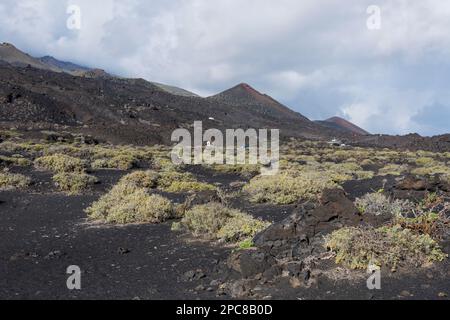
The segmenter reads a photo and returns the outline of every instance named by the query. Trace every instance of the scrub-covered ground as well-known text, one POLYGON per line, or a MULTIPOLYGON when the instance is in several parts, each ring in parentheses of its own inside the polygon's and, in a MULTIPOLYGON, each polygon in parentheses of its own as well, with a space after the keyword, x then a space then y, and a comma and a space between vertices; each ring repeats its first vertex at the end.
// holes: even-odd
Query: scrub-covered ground
POLYGON ((257 166, 176 166, 170 161, 169 148, 160 146, 137 147, 107 145, 89 137, 67 133, 2 131, 0 137, 0 299, 229 299, 234 298, 271 299, 446 299, 450 291, 449 245, 450 185, 450 154, 415 151, 330 146, 326 143, 292 140, 284 143, 281 152, 281 170, 276 176, 261 176, 257 166), (66 286, 66 268, 72 265, 80 266, 82 290, 69 291, 66 286), (381 290, 369 290, 366 284, 368 266, 380 268, 381 290))

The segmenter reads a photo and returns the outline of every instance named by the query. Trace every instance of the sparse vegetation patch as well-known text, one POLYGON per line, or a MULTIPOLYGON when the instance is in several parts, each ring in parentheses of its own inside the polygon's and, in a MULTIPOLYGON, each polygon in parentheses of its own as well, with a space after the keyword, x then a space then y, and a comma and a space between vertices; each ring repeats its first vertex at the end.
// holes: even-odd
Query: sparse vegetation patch
POLYGON ((31 182, 31 179, 23 175, 19 174, 14 174, 7 172, 0 172, 0 190, 2 191, 16 189, 23 189, 29 186, 31 182))
POLYGON ((69 194, 70 195, 76 195, 81 193, 89 189, 93 185, 99 181, 96 177, 83 173, 76 172, 72 173, 63 172, 55 175, 52 178, 56 185, 60 190, 69 194))
POLYGON ((286 171, 276 175, 270 176, 258 176, 252 179, 249 184, 245 186, 243 190, 248 193, 253 202, 262 203, 267 202, 281 205, 294 203, 300 200, 315 200, 323 190, 337 188, 338 186, 331 178, 319 172, 310 172, 286 171))
POLYGON ((83 173, 85 167, 83 162, 81 159, 72 157, 67 155, 59 154, 54 155, 41 157, 35 160, 35 166, 40 169, 46 170, 58 173, 61 172, 76 172, 83 173))
POLYGON ((210 184, 197 181, 197 180, 193 174, 189 173, 173 171, 165 171, 160 173, 160 176, 157 183, 159 188, 164 191, 169 192, 177 193, 178 192, 190 192, 201 191, 214 190, 217 188, 210 184))
POLYGON ((210 203, 205 205, 196 206, 187 211, 181 222, 181 226, 185 227, 196 236, 229 242, 238 242, 253 237, 259 232, 267 228, 270 223, 256 219, 238 210, 226 207, 219 203, 210 203))
POLYGON ((326 247, 336 254, 336 263, 341 264, 352 269, 366 269, 371 264, 389 267, 394 270, 401 265, 418 267, 430 262, 442 261, 448 256, 442 252, 437 242, 428 235, 418 235, 408 229, 404 229, 398 226, 375 229, 371 228, 344 228, 334 232, 330 235, 326 237, 326 247))
POLYGON ((132 183, 123 182, 119 182, 113 189, 90 206, 86 211, 90 219, 110 223, 120 224, 137 223, 161 223, 174 216, 174 209, 172 203, 167 199, 159 195, 150 194, 147 189, 139 187, 132 183))
POLYGON ((395 217, 400 216, 404 213, 410 212, 415 209, 415 205, 408 201, 396 200, 392 200, 387 197, 382 193, 378 192, 379 193, 372 193, 364 195, 362 198, 358 198, 354 201, 356 206, 362 214, 369 214, 378 216, 381 215, 391 217, 395 217))

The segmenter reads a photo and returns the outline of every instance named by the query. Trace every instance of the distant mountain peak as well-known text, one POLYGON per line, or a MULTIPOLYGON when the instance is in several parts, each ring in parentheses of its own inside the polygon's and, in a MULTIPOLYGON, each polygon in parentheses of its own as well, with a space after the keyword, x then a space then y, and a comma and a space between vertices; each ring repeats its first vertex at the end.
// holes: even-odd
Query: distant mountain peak
POLYGON ((50 70, 56 72, 61 72, 62 70, 53 66, 49 66, 44 63, 38 59, 37 59, 18 49, 14 45, 5 42, 0 45, 0 60, 12 65, 22 67, 31 66, 38 69, 50 70))
POLYGON ((325 126, 349 132, 354 134, 363 135, 370 135, 370 133, 356 125, 345 119, 340 117, 336 116, 323 121, 319 121, 317 122, 325 126))
POLYGON ((210 97, 210 99, 214 99, 230 105, 251 108, 253 108, 256 112, 277 118, 300 118, 305 121, 309 121, 307 118, 285 106, 271 97, 260 92, 247 83, 241 83, 214 96, 210 97))
POLYGON ((63 61, 57 59, 52 56, 47 55, 38 59, 41 61, 41 62, 53 67, 62 69, 64 71, 69 73, 76 72, 89 71, 90 69, 86 67, 75 64, 75 63, 63 61))

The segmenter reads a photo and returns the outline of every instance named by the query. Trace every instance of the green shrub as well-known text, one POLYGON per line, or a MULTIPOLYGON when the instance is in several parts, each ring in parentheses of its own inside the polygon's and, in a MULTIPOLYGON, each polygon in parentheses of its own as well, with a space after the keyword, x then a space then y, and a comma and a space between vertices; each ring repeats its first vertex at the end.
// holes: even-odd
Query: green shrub
POLYGON ((373 160, 369 159, 365 159, 361 161, 361 166, 368 166, 373 165, 376 163, 373 160))
POLYGON ((427 234, 433 238, 437 238, 441 237, 443 233, 448 232, 449 224, 448 219, 437 213, 431 212, 426 213, 419 213, 416 217, 410 218, 402 216, 397 217, 394 221, 395 223, 405 229, 408 229, 417 234, 427 234))
POLYGON ((239 243, 239 249, 242 250, 247 250, 253 248, 255 246, 253 240, 251 239, 247 239, 239 243))
POLYGON ((181 224, 196 236, 206 237, 211 239, 222 240, 229 242, 237 242, 241 240, 250 238, 254 236, 259 232, 267 228, 270 224, 266 222, 256 219, 238 210, 228 208, 219 203, 210 203, 208 204, 196 206, 186 212, 181 224))
POLYGON ((5 151, 12 152, 25 152, 29 153, 33 155, 36 155, 41 152, 47 148, 47 146, 42 144, 38 144, 31 142, 23 142, 21 143, 9 141, 6 141, 0 144, 0 148, 5 151))
POLYGON ((63 172, 77 172, 81 173, 84 172, 84 164, 81 159, 61 154, 56 154, 54 155, 41 157, 35 160, 35 166, 42 169, 58 173, 63 172))
POLYGON ((322 169, 332 178, 334 182, 339 183, 345 182, 345 181, 357 179, 358 180, 370 179, 374 177, 374 173, 370 171, 364 171, 362 167, 359 164, 351 162, 338 163, 340 164, 332 163, 326 163, 321 165, 322 169))
POLYGON ((231 174, 237 174, 241 175, 245 177, 249 177, 260 173, 260 167, 257 165, 234 165, 225 164, 221 165, 216 165, 212 166, 212 169, 220 173, 231 174))
POLYGON ((419 157, 421 158, 417 158, 415 162, 418 166, 433 166, 435 162, 436 161, 432 158, 428 157, 419 157))
POLYGON ((33 164, 32 161, 29 160, 19 155, 14 155, 16 156, 8 157, 4 156, 0 156, 0 163, 4 163, 7 165, 12 165, 24 167, 30 166, 33 164))
POLYGON ((177 171, 180 166, 179 165, 175 165, 169 157, 162 156, 158 156, 158 157, 153 158, 153 167, 158 170, 165 171, 177 171))
POLYGON ((287 171, 271 176, 258 176, 252 179, 244 188, 243 191, 249 194, 251 201, 259 203, 267 202, 281 205, 294 203, 300 200, 315 200, 323 190, 337 188, 338 186, 330 177, 320 172, 307 172, 287 171))
POLYGON ((137 162, 137 159, 132 155, 118 154, 120 155, 116 155, 111 158, 107 159, 98 159, 93 161, 91 165, 92 169, 115 169, 122 170, 124 171, 129 170, 135 167, 137 162))
POLYGON ((379 216, 379 215, 386 216, 394 217, 401 216, 405 212, 411 212, 416 207, 412 203, 408 201, 396 200, 391 200, 381 193, 372 193, 364 195, 362 198, 357 198, 355 201, 355 205, 359 210, 363 214, 367 214, 379 216))
POLYGON ((174 171, 165 171, 160 173, 160 176, 158 180, 158 188, 164 191, 169 192, 177 193, 178 192, 186 192, 201 191, 214 190, 217 188, 210 184, 199 182, 197 180, 191 173, 182 173, 174 171))
POLYGON ((137 187, 144 188, 152 189, 157 187, 157 183, 160 176, 157 172, 149 170, 147 171, 136 171, 125 176, 121 179, 122 184, 123 183, 136 185, 137 187))
POLYGON ((48 156, 60 154, 68 155, 74 157, 79 157, 83 154, 83 150, 79 148, 72 145, 62 144, 55 144, 57 145, 52 145, 46 148, 43 153, 46 156, 48 156))
POLYGON ((103 196, 96 202, 91 205, 86 211, 91 219, 111 223, 123 224, 134 223, 161 223, 173 217, 174 213, 174 209, 172 203, 167 199, 159 195, 151 194, 144 188, 139 188, 133 183, 129 183, 119 182, 110 192, 103 196))
POLYGON ((398 176, 408 171, 408 167, 407 165, 389 164, 378 170, 378 175, 383 176, 391 175, 398 176))
POLYGON ((256 234, 269 227, 270 223, 256 219, 249 215, 242 213, 232 215, 230 218, 229 218, 224 226, 218 231, 217 236, 222 239, 228 242, 236 242, 250 237, 254 237, 256 234))
POLYGON ((407 229, 403 229, 398 226, 377 229, 369 228, 344 228, 336 231, 325 238, 325 246, 330 250, 336 254, 336 263, 342 264, 346 267, 353 269, 367 269, 370 264, 389 267, 394 270, 401 265, 405 265, 417 267, 431 262, 442 261, 447 257, 442 251, 438 244, 428 235, 418 235, 407 229))
POLYGON ((74 195, 79 194, 87 190, 91 186, 98 182, 98 180, 96 177, 82 173, 74 172, 76 173, 72 173, 62 172, 64 173, 59 173, 53 176, 53 180, 57 186, 60 190, 69 194, 70 195, 74 195))
POLYGON ((29 186, 31 182, 31 179, 23 175, 19 174, 14 174, 6 172, 0 172, 0 190, 4 191, 5 190, 19 189, 23 189, 29 186))
POLYGON ((193 181, 195 182, 183 181, 175 181, 168 187, 163 189, 165 190, 163 191, 175 193, 182 192, 187 192, 206 191, 211 191, 216 190, 216 187, 210 184, 201 182, 193 181))
POLYGON ((412 169, 412 174, 421 176, 434 175, 439 174, 446 175, 450 175, 450 167, 443 163, 437 162, 433 165, 424 167, 417 168, 413 170, 412 169))

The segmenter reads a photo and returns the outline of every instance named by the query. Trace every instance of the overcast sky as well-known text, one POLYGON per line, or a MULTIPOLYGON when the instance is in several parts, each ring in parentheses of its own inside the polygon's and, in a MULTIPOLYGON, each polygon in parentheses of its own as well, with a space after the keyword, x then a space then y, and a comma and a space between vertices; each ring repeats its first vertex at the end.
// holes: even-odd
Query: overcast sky
POLYGON ((203 95, 213 94, 245 81, 311 119, 322 119, 337 115, 342 116, 374 133, 406 134, 414 131, 427 136, 450 132, 450 91, 448 87, 450 76, 450 1, 434 0, 370 0, 270 0, 71 0, 0 0, 0 41, 10 42, 33 55, 52 55, 59 59, 72 61, 92 67, 99 67, 116 74, 131 77, 138 77, 179 86, 203 95), (67 29, 67 7, 73 3, 81 8, 81 30, 67 29), (371 30, 367 27, 369 5, 377 5, 381 10, 381 29, 371 30))

